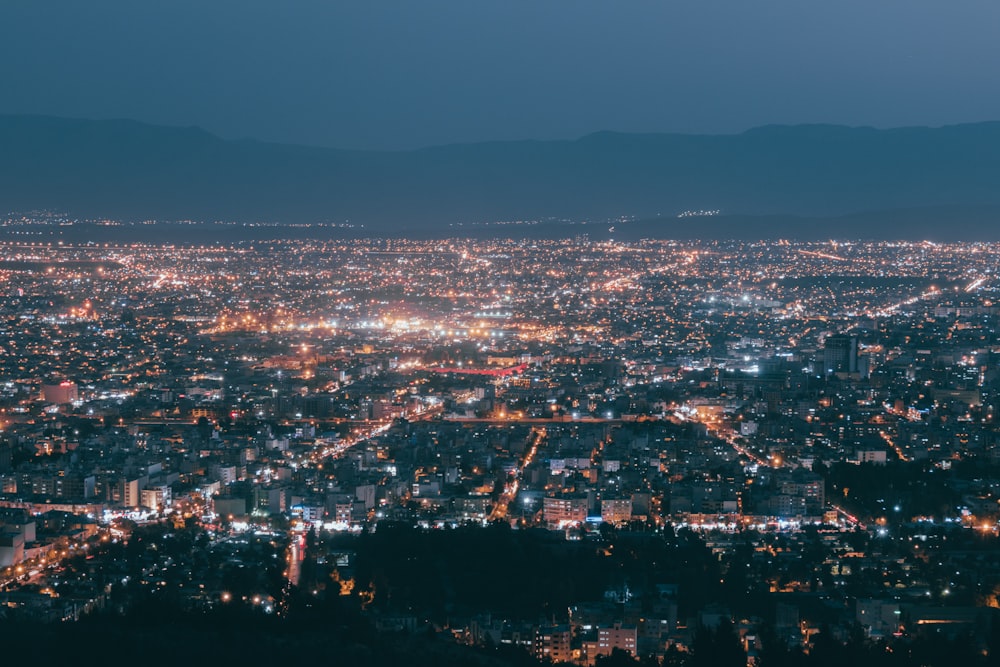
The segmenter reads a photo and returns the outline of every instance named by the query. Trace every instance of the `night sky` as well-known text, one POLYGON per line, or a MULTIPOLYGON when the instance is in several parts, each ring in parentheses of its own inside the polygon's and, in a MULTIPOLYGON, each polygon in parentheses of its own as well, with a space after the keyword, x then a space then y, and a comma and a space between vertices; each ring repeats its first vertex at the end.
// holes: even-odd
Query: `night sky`
POLYGON ((444 143, 491 140, 573 138, 596 131, 728 133, 768 123, 833 123, 877 126, 934 125, 999 119, 1000 5, 996 0, 836 0, 628 0, 503 0, 182 0, 147 2, 132 0, 6 0, 0 8, 0 112, 95 118, 130 118, 154 123, 201 126, 222 136, 351 148, 401 149, 444 143))

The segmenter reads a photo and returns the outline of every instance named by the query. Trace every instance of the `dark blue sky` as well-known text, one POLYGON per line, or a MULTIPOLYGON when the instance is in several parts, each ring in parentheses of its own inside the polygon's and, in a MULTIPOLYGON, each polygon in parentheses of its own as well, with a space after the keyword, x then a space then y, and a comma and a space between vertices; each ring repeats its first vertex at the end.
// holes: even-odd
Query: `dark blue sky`
POLYGON ((198 125, 223 136, 356 148, 407 148, 441 143, 520 138, 572 138, 598 130, 730 133, 761 124, 823 122, 873 126, 930 125, 1000 119, 1000 1, 987 0, 271 0, 5 0, 0 7, 0 112, 103 118, 122 117, 164 124, 198 125))

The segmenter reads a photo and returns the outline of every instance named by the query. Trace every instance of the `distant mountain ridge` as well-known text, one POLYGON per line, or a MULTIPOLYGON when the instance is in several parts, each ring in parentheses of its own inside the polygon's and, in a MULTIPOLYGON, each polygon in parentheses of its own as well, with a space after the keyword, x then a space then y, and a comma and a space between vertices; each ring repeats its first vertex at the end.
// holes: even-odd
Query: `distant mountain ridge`
POLYGON ((862 216, 861 232, 884 223, 892 229, 871 229, 875 236, 907 236, 908 219, 900 210, 932 212, 972 235, 997 235, 1000 205, 1000 121, 932 128, 871 129, 828 125, 766 126, 733 135, 632 134, 601 132, 572 141, 527 141, 460 144, 397 152, 343 150, 221 139, 199 128, 164 127, 131 121, 101 121, 0 115, 0 212, 55 208, 79 217, 353 223, 373 234, 439 233, 475 223, 525 219, 605 220, 634 215, 654 232, 695 226, 710 235, 723 221, 709 218, 674 219, 684 210, 721 210, 730 236, 739 231, 766 237, 775 220, 782 220, 780 236, 801 226, 848 224, 862 216))

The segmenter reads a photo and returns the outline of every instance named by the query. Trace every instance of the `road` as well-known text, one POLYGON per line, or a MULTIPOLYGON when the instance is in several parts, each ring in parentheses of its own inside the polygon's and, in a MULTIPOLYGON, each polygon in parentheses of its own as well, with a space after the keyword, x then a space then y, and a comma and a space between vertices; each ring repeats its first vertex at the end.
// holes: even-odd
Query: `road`
MULTIPOLYGON (((749 459, 762 466, 771 466, 775 464, 760 457, 741 445, 737 440, 738 437, 735 432, 727 428, 725 432, 718 428, 713 424, 701 421, 691 419, 678 411, 672 414, 674 423, 697 423, 705 427, 715 434, 716 437, 726 442, 740 455, 749 459)), ((779 462, 777 468, 782 464, 779 462)))
POLYGON ((69 542, 65 544, 54 544, 42 557, 24 561, 16 565, 5 568, 0 576, 0 589, 4 589, 36 583, 42 579, 60 568, 63 560, 74 557, 98 545, 102 540, 106 541, 111 538, 105 530, 101 530, 83 542, 69 542))
POLYGON ((506 517, 510 503, 515 501, 519 490, 519 483, 525 469, 534 459, 541 444, 547 436, 547 432, 543 429, 532 429, 532 442, 519 462, 513 474, 513 479, 506 484, 503 492, 494 506, 488 518, 488 521, 501 520, 506 517))

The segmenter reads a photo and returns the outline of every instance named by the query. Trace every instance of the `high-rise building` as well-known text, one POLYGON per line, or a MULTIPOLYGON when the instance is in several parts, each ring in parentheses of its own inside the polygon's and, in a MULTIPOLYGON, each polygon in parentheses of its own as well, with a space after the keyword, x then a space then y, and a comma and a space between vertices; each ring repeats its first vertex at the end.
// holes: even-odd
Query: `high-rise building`
POLYGON ((831 375, 837 373, 858 373, 858 337, 842 334, 835 334, 827 337, 824 343, 823 356, 823 375, 831 375))
POLYGON ((58 404, 66 404, 74 402, 78 399, 78 388, 74 382, 64 381, 58 384, 44 385, 42 386, 44 402, 58 404))

